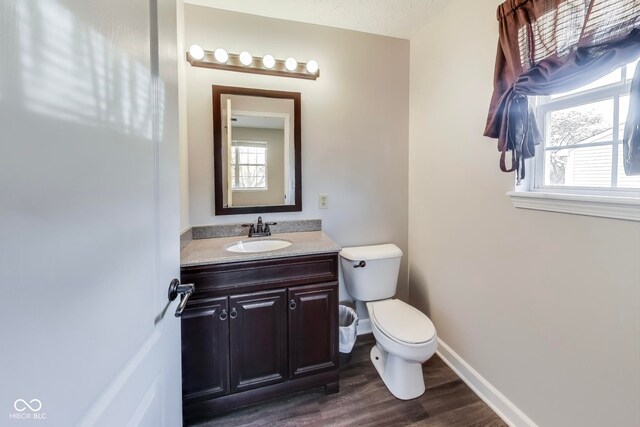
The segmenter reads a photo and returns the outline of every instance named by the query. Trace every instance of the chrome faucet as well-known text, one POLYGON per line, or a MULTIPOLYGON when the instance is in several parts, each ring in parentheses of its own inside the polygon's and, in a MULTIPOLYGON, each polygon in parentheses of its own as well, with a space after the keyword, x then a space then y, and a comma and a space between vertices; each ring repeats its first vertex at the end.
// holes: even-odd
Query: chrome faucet
POLYGON ((263 237, 270 236, 271 234, 270 226, 278 224, 275 222, 269 222, 263 223, 262 216, 258 216, 257 224, 242 224, 243 227, 249 227, 248 237, 263 237))

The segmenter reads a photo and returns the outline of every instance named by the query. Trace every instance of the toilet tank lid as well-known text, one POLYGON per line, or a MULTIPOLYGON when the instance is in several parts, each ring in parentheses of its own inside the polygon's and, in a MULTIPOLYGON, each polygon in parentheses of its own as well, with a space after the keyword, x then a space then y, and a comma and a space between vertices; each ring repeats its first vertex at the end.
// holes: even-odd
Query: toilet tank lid
POLYGON ((346 259, 354 261, 364 261, 380 259, 393 258, 401 257, 404 253, 395 244, 383 244, 377 245, 353 247, 348 247, 341 249, 340 256, 346 259))

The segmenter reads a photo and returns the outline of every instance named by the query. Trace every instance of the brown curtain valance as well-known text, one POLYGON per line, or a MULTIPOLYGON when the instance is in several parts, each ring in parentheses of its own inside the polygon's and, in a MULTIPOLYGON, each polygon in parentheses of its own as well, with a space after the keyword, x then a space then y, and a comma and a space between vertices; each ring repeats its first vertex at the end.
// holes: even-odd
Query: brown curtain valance
MULTIPOLYGON (((542 138, 527 97, 531 95, 548 95, 572 90, 592 82, 640 56, 640 0, 508 0, 498 7, 497 13, 500 29, 494 79, 494 89, 484 135, 498 139, 498 148, 501 153, 500 168, 506 172, 516 171, 519 179, 525 176, 524 160, 535 155, 535 146, 541 142, 542 138), (507 151, 511 151, 511 166, 507 166, 505 158, 507 151)), ((637 157, 636 173, 640 173, 640 133, 637 129, 640 123, 639 90, 632 90, 632 105, 626 125, 625 144, 629 143, 629 152, 637 157)), ((631 85, 638 87, 640 77, 637 72, 631 85)))

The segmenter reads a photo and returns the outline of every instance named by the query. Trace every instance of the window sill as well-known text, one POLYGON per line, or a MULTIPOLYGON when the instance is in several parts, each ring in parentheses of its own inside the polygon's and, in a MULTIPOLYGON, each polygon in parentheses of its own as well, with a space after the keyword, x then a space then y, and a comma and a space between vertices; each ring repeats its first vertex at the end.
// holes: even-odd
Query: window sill
POLYGON ((513 205, 517 208, 538 210, 573 214, 636 221, 640 221, 640 199, 631 197, 606 196, 584 195, 530 191, 510 191, 505 194, 510 197, 513 205))

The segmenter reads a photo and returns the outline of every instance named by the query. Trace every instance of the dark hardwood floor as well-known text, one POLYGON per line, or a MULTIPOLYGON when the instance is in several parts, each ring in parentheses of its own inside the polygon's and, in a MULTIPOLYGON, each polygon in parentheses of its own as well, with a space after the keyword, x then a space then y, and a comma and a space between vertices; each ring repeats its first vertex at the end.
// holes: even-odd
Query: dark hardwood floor
POLYGON ((427 390, 424 395, 414 400, 404 401, 396 399, 386 388, 369 359, 369 352, 374 342, 372 335, 358 337, 351 362, 340 374, 340 393, 326 396, 322 388, 316 388, 224 414, 199 426, 294 426, 469 426, 507 426, 479 397, 477 397, 436 354, 423 366, 427 390))

